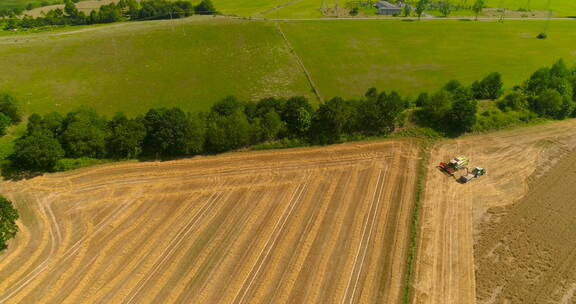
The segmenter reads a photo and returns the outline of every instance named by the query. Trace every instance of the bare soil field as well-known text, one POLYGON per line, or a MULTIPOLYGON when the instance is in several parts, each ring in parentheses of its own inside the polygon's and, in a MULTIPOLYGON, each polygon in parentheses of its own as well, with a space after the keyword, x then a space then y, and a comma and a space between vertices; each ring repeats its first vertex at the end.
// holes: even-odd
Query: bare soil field
MULTIPOLYGON (((566 278, 562 273, 572 272, 573 251, 571 259, 562 259, 575 248, 572 244, 561 250, 556 247, 544 249, 548 241, 555 243, 570 232, 556 233, 558 238, 543 242, 534 242, 531 238, 544 239, 554 230, 546 226, 551 219, 547 214, 557 212, 555 220, 566 224, 570 215, 567 201, 553 206, 526 207, 529 211, 518 211, 509 224, 503 216, 493 230, 484 230, 481 224, 493 218, 494 208, 515 204, 528 193, 531 181, 537 180, 561 158, 576 148, 576 121, 572 120, 513 130, 460 138, 439 143, 431 150, 420 217, 422 221, 415 267, 413 303, 475 303, 478 297, 478 303, 547 303, 540 300, 550 294, 534 294, 524 299, 539 299, 535 302, 514 301, 508 302, 491 302, 495 287, 503 286, 517 276, 524 275, 541 283, 543 279, 566 278), (458 155, 468 156, 471 160, 470 167, 480 166, 487 169, 487 175, 464 185, 457 183, 455 179, 439 171, 437 167, 439 162, 446 161, 458 155), (510 240, 531 230, 526 227, 538 221, 541 231, 530 238, 516 240, 508 247, 499 248, 511 255, 499 254, 500 263, 494 260, 494 253, 486 257, 488 248, 493 249, 504 235, 510 240), (502 269, 497 270, 504 262, 509 268, 522 267, 517 274, 507 273, 502 269), (567 262, 561 266, 564 272, 552 274, 555 266, 567 262), (539 254, 545 258, 537 262, 519 258, 529 256, 536 261, 539 254), (475 253, 475 241, 480 241, 478 249, 475 253), (541 267, 547 267, 546 277, 541 267), (484 238, 496 231, 497 235, 484 238), (475 271, 480 268, 477 279, 475 271), (550 258, 558 259, 552 263, 550 258), (555 254, 552 248, 559 250, 555 254)), ((548 283, 554 286, 559 298, 564 290, 575 290, 574 281, 556 281, 548 283)), ((509 286, 510 289, 520 286, 528 289, 533 286, 520 284, 509 286)), ((557 228, 573 229, 573 227, 557 223, 557 228)), ((553 288, 539 285, 546 292, 553 288)), ((515 295, 516 290, 501 295, 515 295)), ((556 194, 566 198, 568 194, 556 194)))
POLYGON ((15 202, 21 214, 21 231, 0 257, 0 303, 395 303, 401 300, 409 232, 409 220, 413 205, 418 163, 418 145, 410 141, 390 141, 347 144, 327 147, 242 153, 167 162, 123 163, 40 177, 24 181, 0 183, 0 191, 15 202))

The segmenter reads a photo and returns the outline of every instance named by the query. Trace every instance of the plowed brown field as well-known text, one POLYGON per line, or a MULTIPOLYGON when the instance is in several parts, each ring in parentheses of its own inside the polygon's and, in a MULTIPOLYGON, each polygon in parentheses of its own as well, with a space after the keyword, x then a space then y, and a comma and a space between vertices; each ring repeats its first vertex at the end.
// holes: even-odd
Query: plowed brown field
POLYGON ((53 174, 19 182, 5 182, 0 185, 2 193, 14 201, 21 213, 21 232, 0 257, 0 303, 394 303, 400 300, 404 275, 410 215, 413 205, 419 147, 410 141, 385 141, 316 148, 230 154, 159 163, 128 163, 104 166, 61 174, 53 174))
MULTIPOLYGON (((467 303, 484 303, 549 303, 544 301, 528 302, 518 301, 504 302, 500 301, 492 302, 492 295, 498 293, 498 282, 514 279, 513 274, 496 271, 497 267, 483 269, 477 297, 475 269, 484 266, 475 261, 475 241, 481 240, 480 223, 489 220, 494 208, 514 204, 528 193, 530 181, 536 180, 560 158, 576 148, 576 121, 572 120, 478 136, 471 136, 443 142, 435 145, 430 154, 425 191, 422 203, 421 226, 415 272, 413 303, 467 303), (452 178, 440 172, 437 167, 439 161, 446 161, 458 155, 471 157, 470 167, 479 166, 487 168, 487 175, 464 185, 459 184, 452 178)), ((529 213, 540 223, 539 229, 547 230, 545 223, 549 222, 552 208, 545 213, 546 206, 538 207, 533 203, 529 213)), ((527 232, 526 224, 514 225, 529 218, 516 218, 515 222, 504 224, 506 217, 498 219, 503 223, 500 232, 522 234, 527 232)), ((517 261, 507 264, 508 269, 521 266, 529 260, 520 261, 517 255, 501 255, 501 259, 508 258, 517 261)), ((576 290, 576 282, 561 282, 557 280, 554 284, 565 284, 565 290, 576 290)), ((541 250, 532 251, 528 250, 522 254, 530 256, 542 254, 541 250)), ((567 250, 557 256, 561 259, 575 247, 569 245, 567 250)), ((566 208, 566 202, 555 207, 568 212, 573 209, 566 208)), ((571 260, 565 264, 557 260, 558 265, 573 266, 573 253, 571 260)), ((540 261, 547 267, 555 267, 548 259, 540 261)), ((554 220, 567 222, 559 212, 554 220)), ((529 250, 538 245, 534 242, 523 247, 529 250)), ((530 273, 532 267, 539 268, 538 263, 523 270, 530 273)), ((523 288, 533 288, 529 284, 523 288)), ((542 236, 549 235, 543 231, 542 236)), ((476 251, 482 255, 487 253, 476 251)))

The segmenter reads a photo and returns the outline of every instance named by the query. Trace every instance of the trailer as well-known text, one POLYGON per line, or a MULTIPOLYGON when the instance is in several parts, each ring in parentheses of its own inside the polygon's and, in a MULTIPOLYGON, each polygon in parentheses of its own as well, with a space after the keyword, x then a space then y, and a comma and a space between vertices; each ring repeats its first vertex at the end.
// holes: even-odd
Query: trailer
POLYGON ((467 174, 466 175, 462 175, 457 181, 463 184, 467 183, 472 180, 480 177, 486 174, 486 169, 479 167, 475 167, 471 172, 467 172, 467 174))

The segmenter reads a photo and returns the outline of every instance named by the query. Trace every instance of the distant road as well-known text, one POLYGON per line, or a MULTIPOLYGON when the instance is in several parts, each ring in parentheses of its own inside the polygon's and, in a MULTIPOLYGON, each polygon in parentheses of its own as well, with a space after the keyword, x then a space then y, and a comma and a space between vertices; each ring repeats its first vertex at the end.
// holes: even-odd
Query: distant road
MULTIPOLYGON (((338 21, 345 20, 349 21, 368 20, 418 20, 418 18, 412 17, 362 17, 358 18, 346 17, 337 17, 315 18, 257 18, 253 17, 251 18, 247 18, 237 17, 243 19, 261 20, 280 21, 338 21)), ((509 20, 513 21, 520 20, 539 21, 556 20, 554 21, 563 20, 572 20, 576 21, 576 18, 563 17, 555 18, 532 18, 528 17, 524 18, 519 17, 517 18, 505 18, 502 20, 509 20)), ((421 18, 422 21, 431 20, 454 20, 458 21, 463 20, 473 20, 476 18, 472 17, 425 17, 421 18)), ((498 17, 479 17, 477 21, 497 21, 502 19, 498 17)))

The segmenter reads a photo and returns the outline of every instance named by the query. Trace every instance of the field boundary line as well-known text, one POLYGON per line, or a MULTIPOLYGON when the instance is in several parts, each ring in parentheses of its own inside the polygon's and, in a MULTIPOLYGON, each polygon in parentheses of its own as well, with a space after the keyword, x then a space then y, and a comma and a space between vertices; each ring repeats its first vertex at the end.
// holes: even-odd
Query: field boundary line
POLYGON ((246 296, 251 288, 263 265, 276 243, 290 216, 298 203, 303 193, 307 190, 309 181, 308 179, 305 184, 297 188, 292 197, 290 204, 285 210, 281 219, 276 224, 271 236, 266 243, 264 247, 261 251, 256 262, 245 281, 243 283, 239 292, 234 299, 232 303, 243 303, 246 296), (243 294, 238 301, 236 301, 241 292, 243 294), (254 271, 254 266, 259 265, 255 273, 254 271), (244 287, 248 280, 250 280, 248 286, 244 287))
POLYGON ((321 95, 315 83, 312 78, 310 73, 304 64, 304 63, 300 56, 299 56, 282 29, 279 23, 275 21, 275 26, 285 42, 289 50, 293 55, 296 59, 299 65, 306 77, 311 87, 312 91, 315 95, 320 103, 324 103, 324 100, 321 95))
POLYGON ((408 247, 406 256, 407 256, 405 277, 404 284, 404 289, 402 301, 403 304, 409 304, 412 299, 412 283, 415 267, 415 259, 418 248, 418 241, 420 234, 420 214, 421 202, 424 195, 427 170, 426 172, 429 155, 429 151, 428 149, 431 144, 427 142, 421 144, 420 153, 420 160, 418 165, 417 178, 414 193, 415 196, 413 209, 410 221, 410 231, 408 247))

